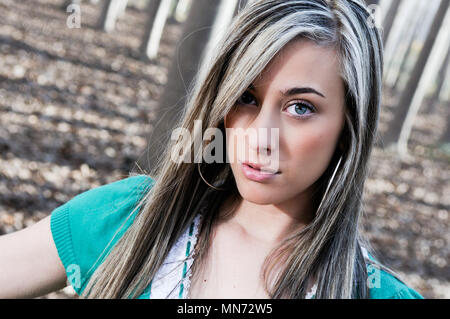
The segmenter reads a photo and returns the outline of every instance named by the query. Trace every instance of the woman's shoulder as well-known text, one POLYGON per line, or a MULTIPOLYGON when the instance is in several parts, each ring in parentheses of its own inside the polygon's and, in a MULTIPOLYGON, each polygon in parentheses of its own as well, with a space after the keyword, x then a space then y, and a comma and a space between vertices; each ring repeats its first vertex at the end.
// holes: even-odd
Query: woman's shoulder
POLYGON ((139 195, 154 183, 152 178, 146 175, 134 175, 116 181, 93 188, 83 192, 77 195, 67 202, 71 206, 77 206, 82 207, 88 211, 93 211, 98 210, 105 206, 113 205, 114 207, 118 207, 134 199, 134 196, 139 195))
POLYGON ((367 281, 370 293, 370 299, 423 299, 423 297, 416 291, 398 278, 392 273, 384 269, 384 267, 369 253, 363 248, 363 253, 366 259, 366 263, 368 276, 367 281))
MULTIPOLYGON (((378 284, 369 284, 370 294, 370 299, 423 299, 423 296, 415 290, 396 277, 390 273, 382 269, 378 269, 379 273, 379 280, 378 284)), ((373 276, 376 272, 372 272, 372 273, 369 277, 373 276)))
POLYGON ((67 277, 78 295, 89 277, 100 263, 109 250, 122 235, 131 224, 136 214, 135 208, 139 201, 152 186, 155 180, 145 175, 135 175, 111 183, 96 187, 79 194, 51 212, 51 233, 60 258, 66 270, 67 277))

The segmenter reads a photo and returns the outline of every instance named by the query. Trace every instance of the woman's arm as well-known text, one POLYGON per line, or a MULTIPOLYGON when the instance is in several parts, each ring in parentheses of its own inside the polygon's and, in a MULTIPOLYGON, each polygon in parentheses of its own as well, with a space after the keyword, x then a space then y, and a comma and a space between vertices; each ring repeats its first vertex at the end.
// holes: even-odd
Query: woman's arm
POLYGON ((42 220, 35 224, 22 230, 6 235, 0 236, 0 298, 32 298, 44 295, 51 292, 59 290, 65 287, 67 279, 65 269, 59 258, 58 253, 51 234, 50 223, 50 215, 42 220))

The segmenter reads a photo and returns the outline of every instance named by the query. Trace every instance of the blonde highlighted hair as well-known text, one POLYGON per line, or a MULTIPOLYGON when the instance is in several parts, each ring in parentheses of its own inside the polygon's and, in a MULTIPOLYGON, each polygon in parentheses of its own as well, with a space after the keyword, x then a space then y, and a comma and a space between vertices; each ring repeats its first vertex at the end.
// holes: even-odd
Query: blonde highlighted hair
MULTIPOLYGON (((383 48, 379 31, 369 23, 370 13, 362 0, 257 0, 249 3, 236 17, 212 55, 212 61, 191 87, 185 109, 177 124, 194 134, 194 120, 202 120, 202 134, 207 127, 219 128, 225 136, 223 119, 246 89, 286 44, 306 38, 320 45, 337 48, 342 80, 345 85, 345 126, 339 141, 343 148, 337 148, 328 167, 315 184, 314 204, 317 209, 313 220, 308 226, 291 232, 267 258, 263 270, 267 293, 272 298, 304 298, 312 278, 317 278, 316 298, 369 298, 366 261, 360 247, 371 248, 361 235, 360 225, 363 212, 363 189, 367 174, 367 167, 377 129, 381 99, 383 64, 383 48), (276 265, 281 270, 276 273, 272 272, 276 265)), ((174 140, 149 173, 156 183, 138 205, 139 212, 132 224, 91 277, 81 296, 92 298, 134 298, 142 294, 163 262, 173 244, 193 220, 197 213, 202 213, 202 222, 194 252, 193 278, 201 271, 210 246, 212 230, 219 220, 233 215, 233 205, 223 216, 218 214, 225 202, 236 203, 240 198, 229 163, 201 163, 197 169, 195 163, 176 163, 170 160, 170 151, 173 146, 174 140)))

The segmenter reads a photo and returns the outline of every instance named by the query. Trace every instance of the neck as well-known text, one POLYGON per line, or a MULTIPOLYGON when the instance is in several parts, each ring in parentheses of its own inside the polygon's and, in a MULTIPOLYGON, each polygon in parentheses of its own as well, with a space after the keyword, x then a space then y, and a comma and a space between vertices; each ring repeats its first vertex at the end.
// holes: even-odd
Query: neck
POLYGON ((262 205, 250 202, 241 197, 233 215, 227 222, 238 226, 243 233, 250 238, 266 244, 273 244, 277 243, 285 237, 291 230, 301 228, 307 225, 311 220, 313 215, 310 203, 305 193, 295 198, 279 204, 262 205))

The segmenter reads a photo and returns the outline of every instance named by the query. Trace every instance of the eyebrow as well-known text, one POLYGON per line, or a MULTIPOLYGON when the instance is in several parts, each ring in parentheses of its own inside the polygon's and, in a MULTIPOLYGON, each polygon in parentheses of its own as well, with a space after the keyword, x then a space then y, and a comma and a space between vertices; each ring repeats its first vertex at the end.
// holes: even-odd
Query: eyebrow
MULTIPOLYGON (((314 89, 310 87, 294 87, 283 91, 281 91, 281 92, 284 97, 288 97, 293 95, 302 94, 307 94, 309 93, 318 95, 324 98, 326 98, 323 94, 314 89)), ((253 84, 251 84, 248 89, 250 90, 254 90, 255 92, 255 88, 253 84)))

